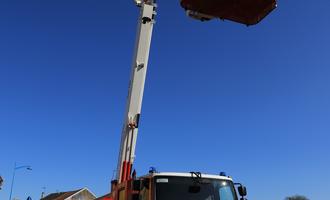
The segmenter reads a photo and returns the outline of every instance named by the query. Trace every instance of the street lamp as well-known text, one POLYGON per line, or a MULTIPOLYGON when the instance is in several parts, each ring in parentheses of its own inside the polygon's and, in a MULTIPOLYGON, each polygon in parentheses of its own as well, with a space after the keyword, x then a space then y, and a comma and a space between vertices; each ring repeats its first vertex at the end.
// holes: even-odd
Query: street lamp
POLYGON ((15 164, 14 167, 12 180, 10 193, 9 200, 11 200, 13 188, 15 176, 16 169, 17 170, 21 169, 32 170, 31 166, 27 165, 21 166, 17 166, 15 162, 15 164))

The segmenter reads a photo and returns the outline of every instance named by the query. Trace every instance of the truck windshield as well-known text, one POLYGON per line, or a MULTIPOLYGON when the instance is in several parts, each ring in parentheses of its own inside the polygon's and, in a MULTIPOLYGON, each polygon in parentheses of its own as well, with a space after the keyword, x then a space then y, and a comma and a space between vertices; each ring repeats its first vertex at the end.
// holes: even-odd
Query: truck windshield
POLYGON ((206 178, 199 179, 187 177, 155 177, 156 187, 156 200, 237 200, 237 198, 233 184, 231 181, 224 180, 210 179, 204 179, 206 178))

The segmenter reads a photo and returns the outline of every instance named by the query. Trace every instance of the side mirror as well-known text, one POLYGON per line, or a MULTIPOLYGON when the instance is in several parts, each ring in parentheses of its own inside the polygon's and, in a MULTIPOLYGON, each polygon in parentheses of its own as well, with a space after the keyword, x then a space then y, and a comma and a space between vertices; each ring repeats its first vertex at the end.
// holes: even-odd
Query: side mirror
POLYGON ((242 196, 243 197, 247 195, 247 190, 245 186, 241 185, 238 187, 238 191, 241 197, 242 196))

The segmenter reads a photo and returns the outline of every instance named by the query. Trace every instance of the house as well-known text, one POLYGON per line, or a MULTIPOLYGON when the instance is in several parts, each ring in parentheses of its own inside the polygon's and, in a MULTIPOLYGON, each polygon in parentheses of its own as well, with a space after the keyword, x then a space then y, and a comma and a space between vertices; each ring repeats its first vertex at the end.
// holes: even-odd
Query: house
POLYGON ((62 192, 52 193, 40 199, 43 200, 92 200, 96 199, 96 196, 90 191, 86 188, 82 188, 84 189, 75 190, 75 191, 62 192))

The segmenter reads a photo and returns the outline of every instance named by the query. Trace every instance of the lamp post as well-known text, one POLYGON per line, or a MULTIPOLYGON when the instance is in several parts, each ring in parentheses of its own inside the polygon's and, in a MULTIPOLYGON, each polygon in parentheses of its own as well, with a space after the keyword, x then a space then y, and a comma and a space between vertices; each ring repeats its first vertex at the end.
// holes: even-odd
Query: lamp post
POLYGON ((31 170, 32 170, 31 166, 27 165, 21 166, 17 166, 16 163, 15 161, 15 163, 13 173, 13 175, 12 180, 10 193, 9 200, 11 200, 13 189, 14 182, 16 170, 22 169, 31 170))

